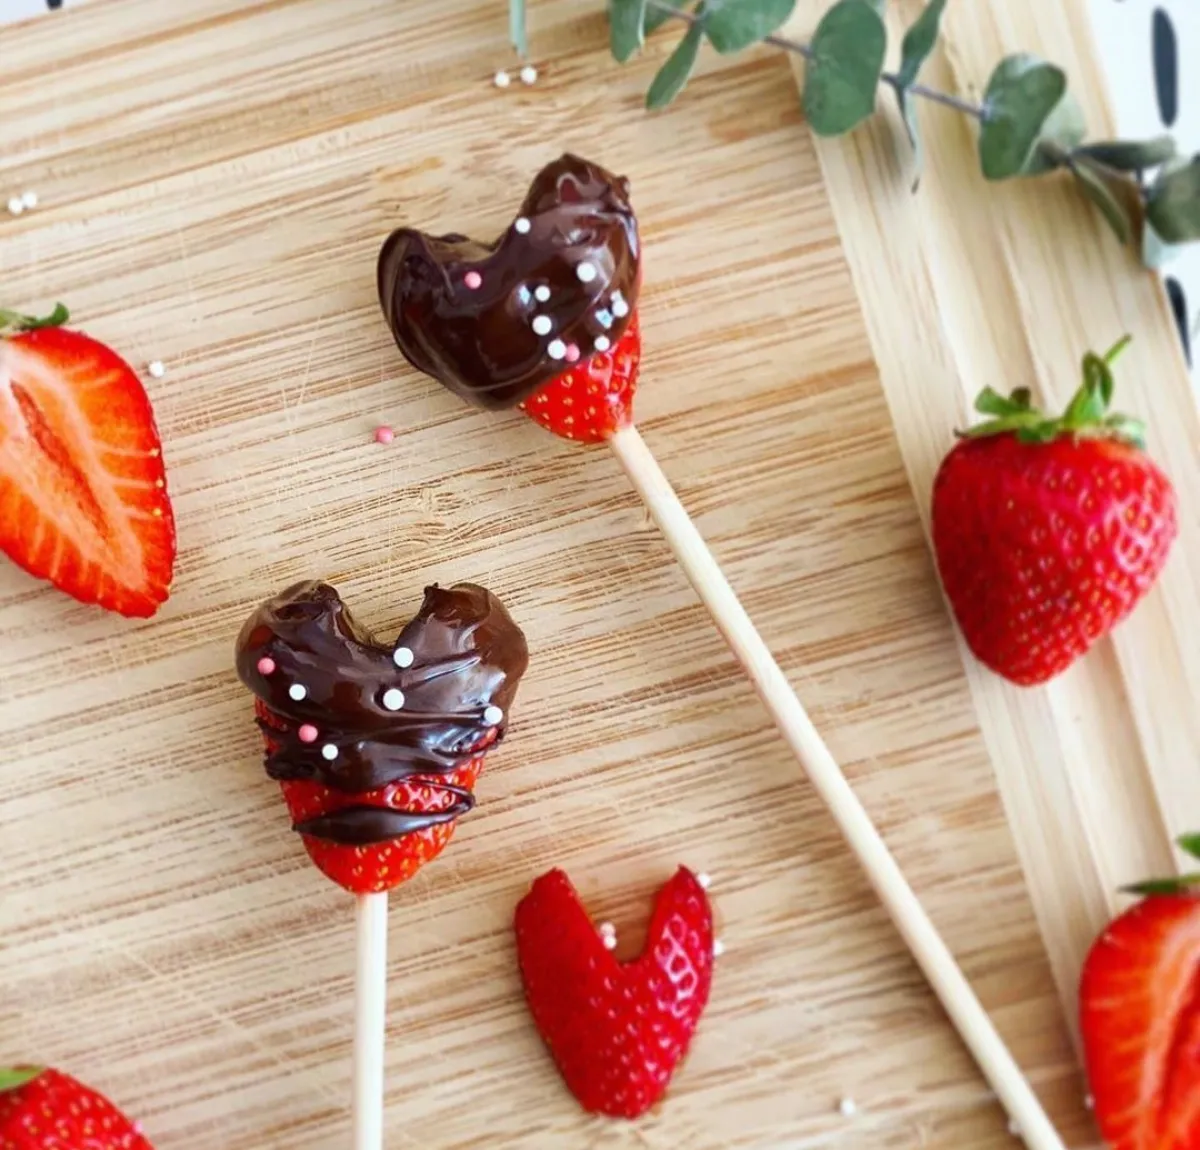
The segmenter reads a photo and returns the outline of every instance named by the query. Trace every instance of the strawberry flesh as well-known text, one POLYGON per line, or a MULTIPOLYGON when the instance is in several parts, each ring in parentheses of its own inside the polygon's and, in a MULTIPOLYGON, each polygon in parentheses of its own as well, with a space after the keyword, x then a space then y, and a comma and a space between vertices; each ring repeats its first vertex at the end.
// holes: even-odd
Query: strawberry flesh
POLYGON ((1200 898, 1191 893, 1149 896, 1116 919, 1097 940, 1086 959, 1081 982, 1081 1025, 1088 1076, 1100 1129, 1113 1150, 1200 1150, 1200 898))
POLYGON ((151 617, 168 597, 175 559, 175 532, 160 443, 148 397, 132 368, 108 348, 84 335, 61 328, 41 328, 0 340, 0 549, 19 565, 79 600, 129 616, 151 617))
POLYGON ((685 1054, 709 998, 713 959, 712 911, 703 888, 691 872, 682 867, 659 892, 643 954, 631 962, 620 962, 604 945, 564 872, 556 869, 538 878, 516 909, 515 924, 520 969, 531 1014, 568 1088, 588 1112, 631 1119, 642 1115, 662 1097, 677 1066, 685 1054))

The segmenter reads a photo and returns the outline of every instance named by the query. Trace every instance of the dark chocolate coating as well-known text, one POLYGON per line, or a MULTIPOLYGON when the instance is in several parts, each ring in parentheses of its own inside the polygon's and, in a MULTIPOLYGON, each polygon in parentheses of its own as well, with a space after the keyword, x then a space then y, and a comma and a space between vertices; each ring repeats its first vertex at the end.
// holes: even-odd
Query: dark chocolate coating
MULTIPOLYGON (((505 715, 496 726, 496 742, 505 734, 509 707, 529 658, 524 636, 495 595, 473 584, 426 588, 422 609, 404 628, 394 645, 382 645, 355 621, 333 586, 311 581, 296 584, 260 606, 242 628, 236 647, 237 674, 272 714, 265 727, 277 749, 265 756, 265 769, 271 778, 316 780, 333 789, 351 793, 368 792, 413 776, 448 775, 474 757, 493 726, 484 719, 488 706, 500 707, 505 715), (381 701, 390 687, 403 691, 404 706, 392 712, 381 701), (413 653, 412 666, 400 668, 392 653, 403 646, 413 653), (319 737, 306 744, 298 735, 302 724, 315 726, 319 737), (257 667, 265 656, 274 661, 276 670, 266 676, 257 667), (334 761, 325 760, 321 749, 332 743, 339 751, 334 761), (289 694, 294 684, 305 688, 300 701, 289 694)), ((368 806, 353 807, 295 826, 299 832, 353 845, 382 841, 456 818, 473 806, 473 796, 462 788, 439 784, 457 800, 443 812, 396 812, 368 806)))
POLYGON ((544 168, 534 180, 514 222, 494 243, 482 244, 457 233, 432 237, 413 228, 396 229, 384 244, 377 264, 380 302, 398 347, 413 365, 471 403, 490 409, 511 408, 561 374, 573 360, 592 356, 598 336, 615 345, 632 318, 640 287, 640 243, 627 180, 569 153, 544 168), (534 330, 534 318, 550 319, 550 330, 543 333, 534 330), (468 287, 469 272, 479 277, 478 287, 468 287), (550 289, 546 300, 537 299, 538 289, 550 289))

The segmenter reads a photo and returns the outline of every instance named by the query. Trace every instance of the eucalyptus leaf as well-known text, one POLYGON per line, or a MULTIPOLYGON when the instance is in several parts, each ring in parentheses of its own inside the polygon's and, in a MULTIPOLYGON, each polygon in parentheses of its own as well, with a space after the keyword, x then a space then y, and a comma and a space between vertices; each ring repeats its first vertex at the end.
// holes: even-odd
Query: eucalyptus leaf
POLYGON ((1026 166, 1020 174, 1027 176, 1040 175, 1067 164, 1071 153, 1083 139, 1086 133, 1086 125, 1082 108, 1071 92, 1066 92, 1042 126, 1035 149, 1026 166))
POLYGON ((1147 200, 1147 218, 1161 238, 1170 243, 1181 243, 1200 239, 1200 156, 1184 166, 1162 174, 1149 189, 1147 200))
POLYGON ((706 7, 705 30, 710 43, 719 53, 726 54, 738 52, 762 40, 779 29, 792 14, 797 0, 708 0, 706 7))
POLYGON ((526 0, 509 0, 509 33, 511 42, 519 55, 523 57, 528 54, 528 46, 526 8, 526 0))
POLYGON ((609 7, 610 35, 610 46, 612 54, 618 62, 625 63, 641 49, 644 43, 643 27, 646 15, 646 0, 610 0, 609 7))
POLYGON ((886 49, 886 28, 878 12, 868 0, 839 0, 824 16, 818 25, 811 44, 811 55, 806 68, 803 99, 806 114, 812 129, 820 136, 836 136, 849 131, 873 113, 886 49))
POLYGON ((1124 204, 1110 187, 1103 170, 1096 169, 1085 156, 1078 155, 1071 160, 1070 169, 1081 190, 1098 208, 1122 244, 1128 243, 1133 233, 1134 222, 1124 204))
POLYGON ((684 88, 695 66, 704 30, 700 23, 691 24, 671 55, 656 75, 647 94, 646 105, 649 110, 658 110, 670 104, 684 88))
POLYGON ((644 35, 650 35, 673 17, 673 10, 683 9, 688 0, 648 0, 646 5, 643 26, 644 35))
POLYGON ((1084 145, 1077 152, 1109 167, 1124 171, 1137 171, 1157 166, 1175 157, 1177 148, 1174 140, 1171 136, 1162 136, 1146 141, 1102 141, 1084 145))
POLYGON ((915 82, 922 66, 934 48, 940 28, 940 23, 947 0, 931 0, 907 31, 903 39, 901 49, 901 62, 897 72, 899 88, 907 88, 915 82))
POLYGON ((1148 221, 1142 234, 1141 258, 1145 267, 1156 270, 1164 267, 1182 253, 1182 245, 1167 244, 1155 231, 1148 221))
POLYGON ((1062 69, 1031 55, 1019 54, 1004 58, 992 73, 984 97, 985 118, 980 131, 979 152, 982 171, 987 179, 1000 180, 1023 174, 1028 168, 1044 129, 1066 93, 1066 77, 1062 69))

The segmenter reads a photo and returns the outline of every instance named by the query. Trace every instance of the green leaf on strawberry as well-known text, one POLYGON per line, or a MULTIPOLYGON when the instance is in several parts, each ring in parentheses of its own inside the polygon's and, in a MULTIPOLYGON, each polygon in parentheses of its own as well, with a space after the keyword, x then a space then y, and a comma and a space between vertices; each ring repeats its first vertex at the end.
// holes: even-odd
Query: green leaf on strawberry
POLYGON ((15 1090, 27 1084, 43 1073, 44 1068, 39 1066, 33 1067, 0 1068, 0 1094, 15 1090))

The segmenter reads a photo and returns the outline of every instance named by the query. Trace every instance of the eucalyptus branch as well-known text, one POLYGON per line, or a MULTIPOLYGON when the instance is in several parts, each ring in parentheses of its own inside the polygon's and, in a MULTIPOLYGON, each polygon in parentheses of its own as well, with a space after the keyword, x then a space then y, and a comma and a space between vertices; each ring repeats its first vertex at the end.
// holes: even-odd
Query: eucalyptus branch
MULTIPOLYGON (((1058 173, 1068 175, 1082 194, 1095 205, 1120 241, 1137 249, 1146 265, 1159 266, 1186 244, 1200 239, 1200 157, 1180 158, 1170 136, 1144 141, 1085 141, 1086 123, 1061 68, 1027 53, 1005 57, 994 68, 980 103, 921 85, 918 74, 936 46, 947 0, 930 0, 902 38, 899 68, 884 70, 888 33, 884 17, 885 0, 838 0, 824 14, 808 43, 779 34, 792 14, 796 0, 607 0, 613 56, 624 64, 642 49, 646 37, 671 20, 687 26, 683 36, 653 79, 646 98, 647 108, 658 111, 673 102, 686 87, 705 41, 720 54, 734 54, 761 42, 806 59, 803 100, 807 121, 816 134, 829 137, 845 135, 876 113, 879 88, 888 87, 896 99, 913 151, 916 187, 923 158, 917 101, 936 103, 970 117, 978 124, 978 157, 983 178, 996 181, 1058 173)), ((509 0, 511 36, 519 51, 525 52, 524 0, 509 0)))
MULTIPOLYGON (((904 89, 910 94, 951 108, 981 121, 986 118, 986 109, 960 97, 933 89, 918 83, 905 84, 903 79, 898 73, 885 71, 880 74, 880 81, 898 91, 904 89)), ((647 9, 660 12, 668 19, 674 19, 694 25, 704 25, 703 16, 673 6, 660 0, 647 0, 647 9)), ((772 33, 762 38, 761 42, 810 60, 814 57, 811 45, 772 33)))

